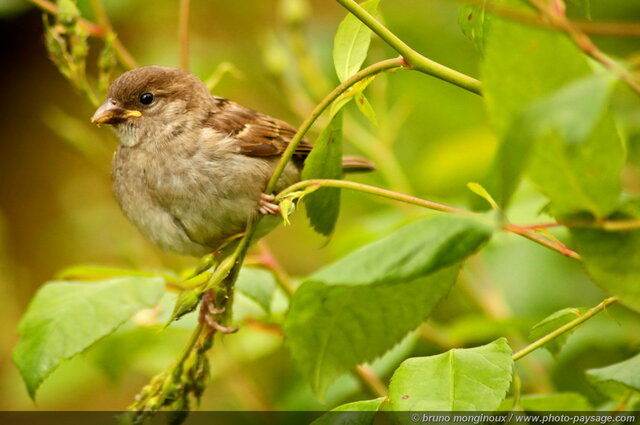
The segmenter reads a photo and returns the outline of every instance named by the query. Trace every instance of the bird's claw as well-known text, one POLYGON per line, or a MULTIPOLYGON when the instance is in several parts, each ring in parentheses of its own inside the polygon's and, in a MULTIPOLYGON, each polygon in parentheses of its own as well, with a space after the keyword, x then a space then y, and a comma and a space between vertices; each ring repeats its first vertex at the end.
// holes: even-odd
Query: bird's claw
POLYGON ((220 332, 226 334, 230 334, 235 333, 240 329, 237 327, 230 327, 224 326, 217 322, 212 316, 208 315, 204 315, 205 320, 207 325, 213 329, 220 332))
POLYGON ((280 206, 272 202, 275 200, 275 195, 262 193, 258 204, 258 208, 260 213, 264 215, 280 215, 280 206))
POLYGON ((214 303, 209 303, 211 304, 206 305, 206 307, 209 313, 213 315, 220 314, 221 314, 227 309, 224 307, 220 308, 216 308, 213 304, 214 303))
POLYGON ((229 327, 222 325, 215 320, 214 316, 224 313, 226 309, 225 307, 217 308, 214 303, 213 291, 209 290, 202 296, 201 307, 199 317, 199 321, 204 325, 208 325, 213 331, 217 331, 226 334, 231 334, 237 332, 239 328, 229 327))

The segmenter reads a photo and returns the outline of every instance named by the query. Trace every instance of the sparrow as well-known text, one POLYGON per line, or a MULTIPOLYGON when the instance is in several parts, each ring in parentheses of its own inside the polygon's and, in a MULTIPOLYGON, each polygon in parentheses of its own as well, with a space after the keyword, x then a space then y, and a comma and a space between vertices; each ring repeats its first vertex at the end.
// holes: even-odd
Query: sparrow
MULTIPOLYGON (((185 255, 200 256, 217 250, 229 240, 244 231, 249 220, 254 219, 260 214, 269 215, 272 220, 263 219, 257 233, 266 234, 277 225, 278 206, 272 203, 275 196, 263 193, 279 159, 296 132, 295 128, 283 121, 244 107, 227 99, 213 95, 199 78, 185 70, 158 66, 144 66, 124 73, 111 84, 105 101, 95 112, 91 120, 95 124, 111 124, 120 142, 113 159, 111 172, 113 193, 123 212, 147 238, 163 250, 185 255)), ((299 181, 304 161, 313 146, 305 139, 298 146, 276 185, 277 192, 299 181)), ((373 169, 373 164, 362 158, 344 157, 343 164, 345 171, 365 171, 373 169)))

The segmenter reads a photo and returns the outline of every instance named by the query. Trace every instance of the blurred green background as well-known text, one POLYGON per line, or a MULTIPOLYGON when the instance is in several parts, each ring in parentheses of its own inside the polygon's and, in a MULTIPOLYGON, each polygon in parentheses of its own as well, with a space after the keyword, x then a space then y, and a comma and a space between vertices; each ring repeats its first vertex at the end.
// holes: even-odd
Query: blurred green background
MULTIPOLYGON (((17 338, 16 326, 34 291, 63 267, 80 263, 127 267, 179 269, 195 265, 196 260, 164 254, 145 240, 123 216, 111 195, 108 169, 116 141, 108 129, 91 127, 92 106, 71 88, 48 59, 43 42, 41 12, 23 0, 0 0, 0 40, 2 44, 0 136, 0 410, 117 410, 125 407, 148 378, 166 367, 182 347, 190 324, 178 324, 163 332, 156 325, 125 331, 62 366, 42 387, 37 405, 30 401, 10 357, 17 338)), ((319 98, 337 83, 331 57, 333 34, 346 12, 330 0, 310 0, 307 17, 296 25, 290 22, 292 1, 250 0, 235 2, 192 0, 191 21, 191 70, 206 80, 221 62, 230 62, 236 71, 223 77, 215 93, 298 125, 319 98)), ((405 71, 377 79, 367 91, 380 125, 372 128, 351 105, 346 129, 347 151, 382 159, 382 171, 356 180, 463 207, 470 196, 465 183, 479 180, 490 165, 496 146, 480 97, 424 75, 405 71)), ((505 334, 515 347, 522 346, 528 327, 559 308, 595 305, 604 296, 573 261, 512 235, 499 235, 483 253, 473 258, 464 270, 460 283, 422 330, 407 340, 385 368, 389 371, 405 356, 435 353, 450 347, 481 343, 505 334)), ((314 398, 289 357, 280 337, 248 326, 216 347, 212 360, 212 379, 201 408, 218 410, 323 409, 344 401, 365 397, 348 378, 338 383, 323 403, 314 398)), ((328 241, 310 231, 303 213, 298 211, 289 227, 280 227, 266 239, 289 274, 300 277, 393 229, 425 211, 353 193, 343 193, 343 209, 334 236, 328 241)), ((524 365, 525 388, 533 391, 586 390, 592 404, 604 400, 588 388, 582 371, 626 358, 638 348, 639 322, 630 312, 616 306, 579 329, 556 362, 544 351, 524 365)), ((476 77, 479 56, 457 26, 459 3, 447 0, 383 0, 381 8, 386 25, 418 51, 439 62, 476 77)), ((104 5, 118 35, 140 64, 178 65, 178 1, 108 0, 104 5)), ((522 225, 546 220, 537 216, 546 200, 527 183, 519 191, 509 218, 522 225)), ((640 19, 640 2, 625 0, 591 0, 592 19, 640 19)), ((637 44, 637 39, 596 39, 606 51, 625 57, 637 44)), ((392 57, 396 54, 374 38, 370 60, 392 57)), ((630 165, 625 180, 626 190, 637 193, 640 186, 637 169, 630 165)), ((93 19, 89 1, 78 1, 84 17, 93 19)), ((101 42, 93 39, 93 64, 101 42)))

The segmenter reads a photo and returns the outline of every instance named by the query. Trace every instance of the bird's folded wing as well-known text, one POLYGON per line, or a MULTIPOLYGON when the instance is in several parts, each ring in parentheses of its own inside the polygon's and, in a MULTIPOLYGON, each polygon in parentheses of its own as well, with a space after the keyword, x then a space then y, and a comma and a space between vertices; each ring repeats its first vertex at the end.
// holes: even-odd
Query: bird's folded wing
MULTIPOLYGON (((296 129, 285 122, 249 109, 228 100, 218 98, 218 111, 209 116, 207 124, 217 131, 227 134, 236 139, 240 153, 254 157, 276 157, 282 155, 289 143, 296 133, 296 129)), ((303 161, 312 149, 312 145, 304 138, 294 151, 294 160, 303 161)))

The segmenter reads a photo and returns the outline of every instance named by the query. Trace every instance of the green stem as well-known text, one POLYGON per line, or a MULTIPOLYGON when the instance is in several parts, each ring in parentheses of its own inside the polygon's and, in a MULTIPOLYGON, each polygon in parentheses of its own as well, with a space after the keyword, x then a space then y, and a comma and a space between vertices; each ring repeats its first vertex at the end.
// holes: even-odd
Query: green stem
POLYGON ((360 71, 340 84, 321 101, 315 108, 310 115, 301 125, 297 132, 288 145, 279 162, 265 190, 266 193, 272 193, 275 189, 277 182, 284 169, 291 158, 296 148, 313 124, 318 118, 332 103, 336 99, 343 93, 356 83, 364 79, 392 69, 402 68, 405 64, 402 58, 395 58, 382 61, 374 64, 360 71))
POLYGON ((189 340, 183 349, 180 355, 174 365, 171 369, 171 373, 169 373, 167 378, 175 381, 179 381, 180 377, 184 363, 192 352, 197 343, 204 328, 202 323, 198 322, 197 326, 192 333, 189 340))
POLYGON ((414 50, 381 23, 354 0, 338 0, 336 1, 344 7, 366 25, 395 50, 402 55, 407 63, 409 68, 419 71, 455 85, 476 94, 481 94, 481 83, 477 80, 467 75, 454 70, 425 57, 414 50))
POLYGON ((380 379, 370 367, 366 365, 362 364, 357 366, 353 369, 353 373, 360 382, 363 388, 370 393, 373 397, 388 397, 388 389, 380 379))
POLYGON ((469 211, 423 199, 389 190, 354 182, 342 180, 320 179, 312 179, 302 181, 288 187, 278 194, 276 198, 277 203, 291 193, 312 186, 330 187, 354 190, 379 196, 443 212, 449 212, 473 214, 469 211))
POLYGON ((512 359, 515 361, 524 357, 539 348, 543 346, 550 341, 571 330, 594 316, 603 310, 608 306, 618 301, 618 297, 611 297, 604 300, 599 304, 589 310, 579 317, 553 331, 517 352, 513 354, 512 359))
MULTIPOLYGON (((476 214, 470 211, 446 205, 400 193, 376 187, 354 182, 341 180, 321 179, 312 179, 302 181, 288 187, 278 194, 276 198, 277 203, 293 192, 314 186, 319 187, 330 187, 354 190, 387 198, 426 208, 443 212, 460 213, 471 215, 476 214)), ((565 256, 578 260, 582 259, 579 254, 571 250, 559 241, 545 238, 532 230, 508 223, 502 226, 502 229, 524 237, 530 240, 560 253, 565 256)))
POLYGON ((591 228, 600 229, 611 232, 628 231, 640 229, 640 219, 635 218, 633 219, 611 220, 608 219, 591 221, 564 221, 540 223, 531 225, 519 226, 521 229, 536 230, 544 230, 563 226, 569 228, 591 228))
POLYGON ((573 251, 556 239, 553 240, 543 237, 534 230, 508 223, 503 226, 503 229, 512 233, 517 234, 539 244, 555 250, 566 256, 577 260, 581 260, 581 256, 577 253, 573 251))

